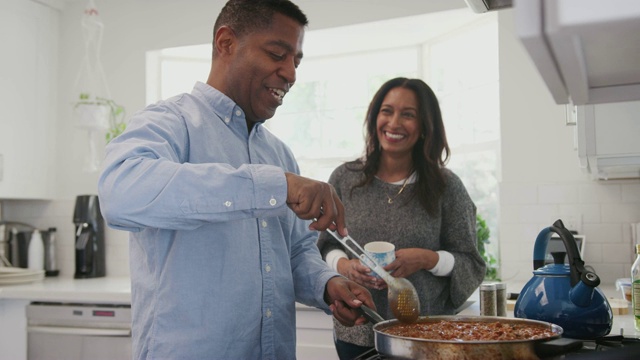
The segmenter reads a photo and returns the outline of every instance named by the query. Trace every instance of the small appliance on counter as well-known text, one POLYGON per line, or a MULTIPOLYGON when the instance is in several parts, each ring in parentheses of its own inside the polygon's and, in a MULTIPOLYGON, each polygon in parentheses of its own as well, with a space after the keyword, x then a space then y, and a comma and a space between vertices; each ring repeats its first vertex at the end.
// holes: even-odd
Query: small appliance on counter
POLYGON ((105 256, 104 227, 104 220, 101 214, 98 197, 97 195, 79 195, 76 199, 73 221, 75 225, 76 232, 75 239, 75 272, 74 279, 103 277, 106 275, 105 256))
MULTIPOLYGON (((33 226, 26 223, 5 221, 0 223, 0 253, 4 252, 4 256, 11 267, 22 268, 28 268, 29 258, 29 247, 33 234, 37 230, 42 238, 43 244, 46 247, 49 240, 53 236, 51 228, 44 230, 40 230, 33 226)), ((48 251, 52 252, 55 251, 53 248, 48 251)), ((45 248, 45 254, 47 254, 47 249, 45 248)))
POLYGON ((39 230, 30 225, 14 222, 6 222, 0 221, 0 286, 9 285, 22 284, 42 280, 45 276, 44 266, 40 267, 38 260, 41 253, 37 254, 37 245, 43 245, 41 235, 39 230), (36 242, 39 238, 40 243, 36 242))

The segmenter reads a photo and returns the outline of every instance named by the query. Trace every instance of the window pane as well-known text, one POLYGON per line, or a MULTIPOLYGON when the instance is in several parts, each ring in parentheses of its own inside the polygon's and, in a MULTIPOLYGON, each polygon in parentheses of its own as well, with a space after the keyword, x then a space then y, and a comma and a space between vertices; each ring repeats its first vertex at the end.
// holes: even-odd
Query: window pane
POLYGON ((309 169, 322 168, 335 168, 343 162, 360 156, 364 148, 364 120, 369 102, 381 84, 392 77, 400 76, 417 77, 419 47, 415 46, 410 48, 388 49, 361 53, 305 58, 298 69, 297 80, 290 93, 286 95, 283 105, 278 109, 274 118, 266 122, 266 126, 290 146, 297 158, 303 175, 327 181, 330 171, 315 171, 306 174, 309 169))
POLYGON ((477 212, 486 222, 491 234, 490 243, 487 250, 496 257, 498 253, 498 196, 499 142, 500 138, 498 44, 497 21, 492 21, 479 24, 470 29, 447 36, 436 42, 429 44, 431 82, 440 102, 450 147, 452 154, 448 167, 461 177, 477 208, 477 212))

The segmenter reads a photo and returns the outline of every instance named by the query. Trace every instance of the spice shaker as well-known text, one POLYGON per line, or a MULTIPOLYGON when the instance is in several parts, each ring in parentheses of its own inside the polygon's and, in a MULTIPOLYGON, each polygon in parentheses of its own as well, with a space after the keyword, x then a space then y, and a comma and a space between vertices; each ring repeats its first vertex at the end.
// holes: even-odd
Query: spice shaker
POLYGON ((59 274, 59 270, 57 269, 56 254, 56 233, 57 229, 54 227, 49 227, 47 235, 44 240, 45 246, 44 252, 45 256, 44 263, 45 275, 49 277, 52 276, 56 276, 59 274))
POLYGON ((482 283, 479 288, 480 306, 480 315, 485 316, 496 316, 497 312, 497 296, 496 285, 493 283, 482 283))
POLYGON ((506 283, 496 283, 496 316, 507 317, 507 300, 506 287, 506 283))

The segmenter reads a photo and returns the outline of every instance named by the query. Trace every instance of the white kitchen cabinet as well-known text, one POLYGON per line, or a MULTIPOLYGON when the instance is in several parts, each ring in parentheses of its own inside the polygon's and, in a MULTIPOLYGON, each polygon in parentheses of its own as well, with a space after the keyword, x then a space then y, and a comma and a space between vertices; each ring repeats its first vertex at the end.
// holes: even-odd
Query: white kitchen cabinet
MULTIPOLYGON (((27 323, 25 306, 32 302, 76 303, 93 304, 114 304, 129 305, 131 301, 131 285, 128 277, 107 277, 88 279, 79 279, 56 277, 22 285, 0 286, 0 360, 25 360, 27 353, 27 323)), ((329 360, 338 359, 333 340, 333 322, 331 316, 318 309, 301 304, 296 303, 296 312, 297 358, 303 360, 329 360)))
POLYGON ((19 299, 0 299, 0 359, 5 360, 22 360, 27 358, 27 330, 26 307, 29 303, 29 300, 19 299))
POLYGON ((296 304, 296 332, 297 342, 296 355, 298 359, 311 360, 329 360, 338 359, 333 339, 333 317, 318 309, 296 304))
POLYGON ((598 180, 640 178, 640 101, 605 104, 587 105, 573 107, 576 123, 578 156, 580 160, 580 164, 583 171, 590 173, 593 179, 598 180))
POLYGON ((58 12, 49 7, 30 0, 1 0, 0 5, 0 46, 2 53, 0 60, 0 199, 52 199, 55 178, 54 169, 57 108, 56 104, 57 82, 58 12))
POLYGON ((581 105, 640 100, 640 36, 640 0, 515 0, 514 5, 517 33, 550 91, 556 103, 581 105))

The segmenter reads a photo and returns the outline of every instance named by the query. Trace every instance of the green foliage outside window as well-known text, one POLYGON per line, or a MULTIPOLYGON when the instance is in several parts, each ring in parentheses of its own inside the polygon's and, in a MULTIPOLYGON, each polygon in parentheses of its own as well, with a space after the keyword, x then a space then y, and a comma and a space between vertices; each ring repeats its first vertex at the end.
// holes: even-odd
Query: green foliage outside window
POLYGON ((486 245, 490 244, 490 231, 484 219, 478 213, 477 218, 476 226, 477 230, 477 247, 480 254, 487 265, 486 269, 485 280, 500 280, 498 277, 498 262, 495 256, 487 251, 486 245))

